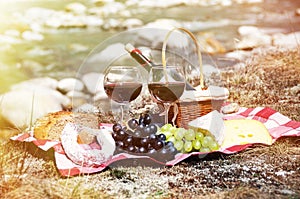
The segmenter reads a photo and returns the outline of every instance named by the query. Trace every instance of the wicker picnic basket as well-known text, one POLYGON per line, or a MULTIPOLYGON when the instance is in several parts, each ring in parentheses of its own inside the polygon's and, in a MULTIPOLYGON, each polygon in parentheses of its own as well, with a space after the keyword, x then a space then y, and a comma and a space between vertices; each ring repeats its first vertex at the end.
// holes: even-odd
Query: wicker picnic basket
MULTIPOLYGON (((205 115, 214 110, 220 111, 222 105, 229 96, 226 94, 220 96, 207 95, 208 90, 205 96, 200 96, 192 98, 188 98, 184 99, 181 98, 170 108, 168 117, 170 123, 172 123, 178 127, 182 127, 187 128, 189 122, 201 116, 205 115)), ((165 53, 166 49, 167 41, 169 37, 174 30, 179 30, 183 31, 189 35, 195 43, 197 52, 200 70, 200 85, 197 87, 202 90, 197 90, 193 92, 199 92, 206 91, 207 87, 205 87, 204 82, 202 59, 200 48, 196 38, 191 32, 184 28, 175 28, 168 32, 165 38, 163 45, 162 52, 162 62, 163 66, 166 66, 166 62, 165 53)), ((224 89, 225 91, 229 91, 225 88, 224 89)))

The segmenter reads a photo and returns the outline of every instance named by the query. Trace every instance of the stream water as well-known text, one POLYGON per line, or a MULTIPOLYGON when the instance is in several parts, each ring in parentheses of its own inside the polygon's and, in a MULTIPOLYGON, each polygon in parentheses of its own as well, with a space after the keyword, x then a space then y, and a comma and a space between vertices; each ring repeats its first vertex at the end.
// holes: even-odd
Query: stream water
MULTIPOLYGON (((6 92, 10 85, 23 80, 35 77, 48 76, 57 78, 61 78, 74 75, 88 54, 101 42, 125 30, 123 29, 111 29, 107 30, 99 28, 67 28, 65 29, 58 29, 43 33, 44 39, 41 41, 24 41, 17 43, 10 43, 0 39, 0 83, 1 81, 0 93, 6 92), (78 51, 74 50, 74 44, 85 49, 78 51)), ((221 42, 228 48, 234 44, 234 38, 238 38, 237 28, 242 25, 253 25, 265 28, 272 33, 276 31, 286 33, 300 30, 300 21, 299 17, 294 17, 295 9, 300 7, 300 1, 290 0, 281 1, 279 0, 266 0, 262 3, 248 4, 235 4, 229 7, 219 6, 210 6, 206 7, 181 5, 168 8, 157 8, 153 9, 130 7, 129 9, 132 13, 136 13, 132 17, 142 20, 144 24, 163 18, 173 19, 181 21, 193 22, 202 21, 204 25, 195 29, 196 32, 211 32, 221 42), (224 25, 224 20, 235 22, 224 25)), ((73 1, 64 1, 54 0, 50 1, 34 0, 27 1, 23 0, 5 1, 0 0, 0 34, 4 35, 7 30, 16 30, 21 32, 29 28, 15 18, 16 13, 23 13, 27 10, 33 7, 38 7, 47 8, 55 10, 63 10, 67 4, 73 1)), ((94 7, 92 1, 79 1, 89 8, 94 7)), ((118 14, 106 16, 108 18, 121 18, 118 14)))

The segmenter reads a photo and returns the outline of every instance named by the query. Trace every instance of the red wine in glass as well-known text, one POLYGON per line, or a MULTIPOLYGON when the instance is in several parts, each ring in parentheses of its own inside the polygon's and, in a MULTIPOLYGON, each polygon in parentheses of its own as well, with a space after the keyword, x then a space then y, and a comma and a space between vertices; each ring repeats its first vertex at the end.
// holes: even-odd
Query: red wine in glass
POLYGON ((119 103, 126 103, 130 102, 134 100, 138 97, 141 92, 142 88, 142 83, 128 82, 124 82, 122 83, 108 83, 104 85, 104 87, 105 91, 109 98, 119 103))
POLYGON ((171 103, 174 102, 180 98, 184 90, 185 84, 184 82, 170 82, 168 83, 152 83, 148 84, 148 88, 150 92, 151 95, 158 101, 163 102, 167 102, 171 103))

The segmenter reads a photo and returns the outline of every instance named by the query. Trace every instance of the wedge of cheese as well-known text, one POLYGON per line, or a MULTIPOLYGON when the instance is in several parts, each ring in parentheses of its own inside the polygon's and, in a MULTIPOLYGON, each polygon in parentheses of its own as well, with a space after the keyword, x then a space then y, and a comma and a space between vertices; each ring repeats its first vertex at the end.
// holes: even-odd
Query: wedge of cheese
POLYGON ((225 128, 224 135, 224 139, 222 145, 221 143, 221 148, 226 148, 237 145, 251 144, 258 143, 270 145, 272 144, 272 138, 269 133, 264 124, 256 120, 246 119, 237 119, 233 120, 230 120, 224 121, 225 128))

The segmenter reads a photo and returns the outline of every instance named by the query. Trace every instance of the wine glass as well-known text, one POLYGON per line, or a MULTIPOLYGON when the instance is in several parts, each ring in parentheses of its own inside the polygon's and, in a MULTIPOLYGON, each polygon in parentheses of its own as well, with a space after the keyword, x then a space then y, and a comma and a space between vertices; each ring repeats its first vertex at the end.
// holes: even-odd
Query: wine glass
POLYGON ((103 82, 104 88, 105 91, 108 97, 114 101, 120 104, 121 112, 120 122, 123 123, 124 115, 124 106, 130 102, 136 99, 140 94, 142 89, 143 83, 142 78, 140 72, 138 68, 133 66, 111 66, 105 73, 103 82))
POLYGON ((148 85, 148 89, 151 95, 157 102, 162 103, 163 103, 164 107, 165 123, 166 125, 168 122, 168 115, 170 107, 172 103, 179 99, 183 93, 185 88, 185 80, 184 76, 180 71, 180 67, 176 66, 166 66, 165 68, 162 66, 155 66, 153 67, 152 67, 149 74, 148 85))

